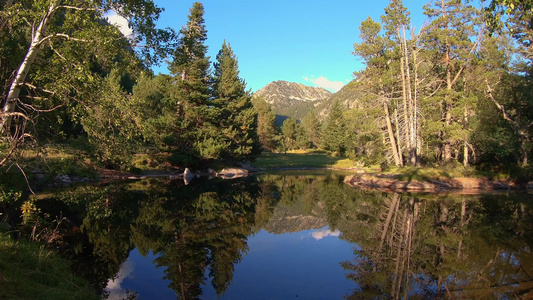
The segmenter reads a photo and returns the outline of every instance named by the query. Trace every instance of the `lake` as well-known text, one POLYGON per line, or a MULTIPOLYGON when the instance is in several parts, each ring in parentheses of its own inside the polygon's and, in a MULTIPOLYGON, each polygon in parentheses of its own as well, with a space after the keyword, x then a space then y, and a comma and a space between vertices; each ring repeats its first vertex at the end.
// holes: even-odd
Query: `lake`
POLYGON ((61 190, 36 202, 42 213, 51 220, 62 220, 57 227, 62 237, 56 246, 74 263, 75 272, 88 279, 95 290, 110 299, 249 299, 300 299, 479 298, 503 299, 533 296, 533 257, 531 253, 533 238, 532 194, 515 192, 468 195, 397 194, 355 189, 343 183, 344 174, 327 171, 304 171, 266 174, 232 180, 212 179, 196 179, 186 186, 183 181, 154 179, 83 186, 61 190))

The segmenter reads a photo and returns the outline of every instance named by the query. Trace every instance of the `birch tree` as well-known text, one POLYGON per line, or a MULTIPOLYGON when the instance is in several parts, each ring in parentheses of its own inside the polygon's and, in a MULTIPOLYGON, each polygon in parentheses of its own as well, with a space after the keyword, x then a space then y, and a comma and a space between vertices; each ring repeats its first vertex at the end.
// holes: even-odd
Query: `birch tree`
MULTIPOLYGON (((95 80, 94 71, 95 63, 107 58, 104 52, 112 53, 126 41, 130 48, 138 49, 137 53, 145 64, 157 63, 167 50, 167 42, 172 40, 173 34, 171 30, 155 29, 155 22, 162 10, 150 0, 126 1, 122 0, 100 1, 80 0, 76 1, 54 0, 37 0, 35 1, 8 1, 1 12, 2 22, 6 22, 8 29, 15 25, 24 27, 28 35, 27 42, 17 45, 21 49, 25 49, 25 54, 14 71, 3 100, 0 118, 0 137, 9 144, 27 134, 16 126, 12 126, 14 120, 28 120, 27 109, 31 109, 35 99, 25 95, 36 92, 42 95, 38 99, 60 99, 64 101, 71 99, 80 100, 80 93, 95 80), (111 9, 127 19, 135 35, 128 40, 117 35, 118 30, 104 21, 104 14, 111 9), (47 75, 35 73, 35 65, 46 63, 62 64, 64 68, 60 81, 50 85, 54 90, 40 84, 46 81, 47 75)), ((49 107, 38 111, 53 109, 49 107)))

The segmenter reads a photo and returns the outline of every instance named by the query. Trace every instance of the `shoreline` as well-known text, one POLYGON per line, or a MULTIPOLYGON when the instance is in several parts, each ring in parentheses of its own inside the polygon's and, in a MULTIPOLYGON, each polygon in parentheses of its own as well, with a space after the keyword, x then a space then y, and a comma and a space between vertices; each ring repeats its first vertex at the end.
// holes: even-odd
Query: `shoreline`
POLYGON ((508 182, 491 180, 485 178, 463 177, 444 179, 410 180, 399 179, 399 175, 372 174, 365 173, 363 174, 355 174, 345 177, 344 182, 352 187, 400 193, 410 192, 429 193, 450 193, 477 194, 485 192, 491 192, 513 190, 530 189, 529 184, 524 185, 518 184, 512 180, 508 182))
MULTIPOLYGON (((242 175, 228 178, 234 178, 271 172, 297 171, 331 171, 354 172, 345 176, 344 183, 356 188, 360 188, 390 192, 404 193, 409 192, 432 193, 436 194, 441 193, 479 194, 479 193, 511 190, 524 190, 533 188, 533 184, 529 183, 525 184, 519 184, 514 181, 505 181, 491 180, 487 178, 465 177, 447 178, 443 179, 427 178, 427 180, 410 179, 406 180, 401 178, 402 174, 387 174, 373 171, 367 173, 357 168, 287 167, 275 167, 271 168, 259 168, 252 171, 248 170, 246 175, 242 175)), ((136 174, 125 172, 106 170, 97 170, 100 182, 107 182, 117 180, 137 180, 149 178, 167 178, 171 179, 182 178, 183 172, 156 170, 145 171, 140 174, 136 174)), ((195 173, 205 175, 203 171, 195 173)))

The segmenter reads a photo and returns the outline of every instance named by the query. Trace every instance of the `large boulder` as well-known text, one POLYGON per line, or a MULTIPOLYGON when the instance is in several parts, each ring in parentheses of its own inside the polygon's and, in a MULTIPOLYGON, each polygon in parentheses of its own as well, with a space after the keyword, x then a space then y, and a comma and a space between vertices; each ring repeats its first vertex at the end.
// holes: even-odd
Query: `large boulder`
POLYGON ((196 175, 192 171, 187 168, 185 168, 185 170, 183 174, 183 178, 186 185, 188 185, 196 175))
POLYGON ((225 179, 235 178, 244 177, 248 176, 249 174, 248 170, 240 168, 226 168, 224 169, 218 173, 218 176, 225 179))

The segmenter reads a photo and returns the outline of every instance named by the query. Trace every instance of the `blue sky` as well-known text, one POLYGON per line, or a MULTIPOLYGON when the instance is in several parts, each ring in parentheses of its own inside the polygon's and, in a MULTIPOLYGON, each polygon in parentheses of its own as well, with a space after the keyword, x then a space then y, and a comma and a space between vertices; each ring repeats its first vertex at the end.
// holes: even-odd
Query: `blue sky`
MULTIPOLYGON (((300 83, 311 86, 322 86, 334 91, 351 80, 353 72, 361 69, 362 65, 356 57, 351 54, 353 43, 359 42, 359 27, 361 22, 369 16, 376 20, 382 15, 390 0, 373 0, 369 1, 349 0, 271 0, 267 1, 247 0, 208 0, 203 2, 205 10, 205 24, 208 31, 208 54, 213 62, 224 40, 229 42, 239 61, 240 76, 245 79, 248 87, 255 91, 275 80, 283 80, 300 83)), ((195 1, 181 0, 155 0, 156 4, 165 9, 158 22, 158 27, 170 27, 178 30, 186 23, 189 9, 195 1)), ((405 0, 404 5, 410 10, 413 24, 420 29, 426 18, 422 13, 422 6, 428 3, 428 0, 405 0)), ((167 65, 153 68, 155 73, 168 73, 167 65)))

